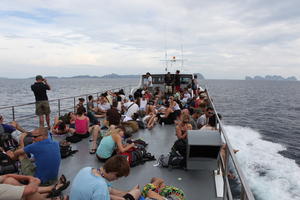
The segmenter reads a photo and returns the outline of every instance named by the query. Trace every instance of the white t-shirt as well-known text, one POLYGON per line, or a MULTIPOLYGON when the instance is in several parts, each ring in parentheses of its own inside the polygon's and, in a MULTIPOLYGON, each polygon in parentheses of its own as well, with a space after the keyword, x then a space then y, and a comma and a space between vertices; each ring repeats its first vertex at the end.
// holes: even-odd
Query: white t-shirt
POLYGON ((147 103, 147 99, 143 100, 142 98, 140 101, 140 110, 141 110, 145 111, 146 109, 147 103))
POLYGON ((147 80, 148 80, 147 86, 149 87, 153 87, 152 78, 150 75, 147 80))
POLYGON ((100 109, 105 111, 111 108, 111 106, 107 101, 106 103, 100 104, 98 106, 100 109))
POLYGON ((125 114, 126 116, 131 117, 133 116, 133 114, 138 112, 139 111, 139 107, 136 103, 129 101, 125 103, 124 104, 124 105, 127 110, 127 112, 125 114))

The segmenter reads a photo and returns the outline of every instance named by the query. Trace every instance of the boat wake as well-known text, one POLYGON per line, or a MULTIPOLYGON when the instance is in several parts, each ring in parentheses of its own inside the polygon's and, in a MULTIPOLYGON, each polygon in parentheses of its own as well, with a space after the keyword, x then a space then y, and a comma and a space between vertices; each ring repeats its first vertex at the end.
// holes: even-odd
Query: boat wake
POLYGON ((278 200, 300 199, 300 168, 294 160, 282 156, 279 152, 287 149, 283 145, 263 140, 259 132, 250 128, 226 125, 225 128, 231 144, 234 149, 238 149, 240 150, 236 155, 243 172, 256 198, 256 199, 269 200, 269 199, 278 200))

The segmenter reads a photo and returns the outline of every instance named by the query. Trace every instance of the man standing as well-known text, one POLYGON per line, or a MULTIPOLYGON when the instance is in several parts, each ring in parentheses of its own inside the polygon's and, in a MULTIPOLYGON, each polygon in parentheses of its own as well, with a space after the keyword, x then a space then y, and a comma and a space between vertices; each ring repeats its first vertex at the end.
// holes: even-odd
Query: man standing
POLYGON ((36 77, 36 81, 32 86, 31 84, 31 88, 34 93, 36 101, 36 115, 40 116, 39 117, 39 121, 40 127, 44 127, 44 115, 46 116, 46 120, 48 128, 49 130, 50 128, 50 108, 46 91, 51 89, 46 79, 44 79, 41 75, 37 75, 36 77))
POLYGON ((153 87, 153 83, 151 74, 148 72, 146 73, 147 81, 147 87, 150 92, 153 92, 152 87, 153 87))
POLYGON ((173 80, 169 71, 165 76, 165 90, 166 88, 165 92, 168 94, 172 94, 173 92, 172 88, 173 80))
POLYGON ((178 92, 180 91, 180 83, 181 85, 180 76, 180 72, 181 71, 177 70, 174 78, 175 91, 178 92))

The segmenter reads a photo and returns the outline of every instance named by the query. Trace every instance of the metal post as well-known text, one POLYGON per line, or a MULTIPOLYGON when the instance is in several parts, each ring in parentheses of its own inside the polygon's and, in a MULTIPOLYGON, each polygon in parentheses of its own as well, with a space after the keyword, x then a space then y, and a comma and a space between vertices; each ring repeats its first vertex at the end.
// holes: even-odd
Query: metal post
POLYGON ((76 100, 74 96, 73 101, 74 114, 76 111, 76 100))
POLYGON ((58 99, 58 115, 60 118, 61 114, 60 103, 60 99, 58 99))
POLYGON ((12 107, 12 116, 14 122, 15 120, 15 110, 13 105, 12 107))

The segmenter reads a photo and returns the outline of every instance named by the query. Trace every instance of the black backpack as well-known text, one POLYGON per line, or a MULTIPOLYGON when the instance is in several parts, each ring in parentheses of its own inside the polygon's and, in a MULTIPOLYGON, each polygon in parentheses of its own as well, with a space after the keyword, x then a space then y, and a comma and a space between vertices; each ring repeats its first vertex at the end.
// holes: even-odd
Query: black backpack
POLYGON ((187 141, 188 140, 182 139, 178 139, 178 141, 177 139, 171 149, 171 152, 180 152, 178 153, 184 157, 186 157, 187 141))
POLYGON ((18 167, 16 161, 12 160, 6 153, 2 152, 0 152, 0 175, 2 175, 12 173, 18 173, 18 167))
POLYGON ((0 147, 2 147, 5 151, 12 150, 16 149, 18 146, 18 142, 12 138, 11 133, 6 133, 4 130, 3 126, 0 123, 0 147))
POLYGON ((73 143, 76 143, 81 141, 83 139, 81 138, 80 137, 76 135, 74 135, 66 137, 66 141, 73 143))
POLYGON ((65 158, 72 155, 78 151, 79 150, 72 150, 72 148, 70 144, 66 141, 62 141, 61 143, 60 141, 60 150, 61 158, 65 158))

